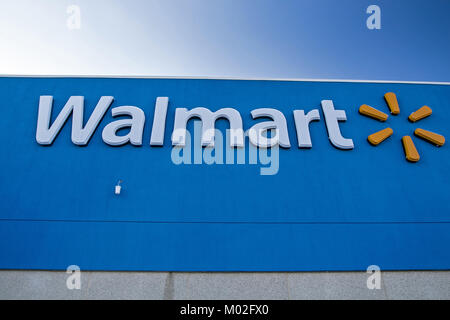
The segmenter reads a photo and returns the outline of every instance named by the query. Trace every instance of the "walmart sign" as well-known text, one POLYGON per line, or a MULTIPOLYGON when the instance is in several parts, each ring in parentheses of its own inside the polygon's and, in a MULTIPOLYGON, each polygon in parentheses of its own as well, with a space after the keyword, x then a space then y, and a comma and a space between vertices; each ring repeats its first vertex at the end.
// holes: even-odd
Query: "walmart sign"
MULTIPOLYGON (((49 127, 53 98, 52 96, 40 96, 36 139, 39 144, 48 145, 52 143, 72 111, 74 115, 72 126, 72 143, 79 145, 86 145, 114 98, 102 96, 87 123, 83 128, 84 96, 71 96, 51 127, 49 127)), ((223 108, 213 112, 206 108, 197 107, 188 111, 186 108, 177 108, 175 114, 174 130, 172 136, 173 145, 185 145, 187 123, 189 119, 196 117, 202 121, 202 135, 201 140, 202 146, 214 146, 215 121, 220 118, 228 119, 234 139, 229 142, 231 147, 244 147, 244 135, 241 114, 234 108, 223 108)), ((103 141, 108 145, 118 146, 130 143, 137 146, 142 146, 142 138, 145 122, 145 114, 143 110, 135 106, 120 106, 112 109, 112 117, 129 116, 129 120, 117 120, 107 125, 104 129, 102 135, 103 141), (125 127, 129 127, 129 134, 120 137, 117 132, 125 127)), ((270 122, 261 122, 250 128, 249 140, 256 146, 263 147, 271 147, 278 144, 287 149, 291 146, 285 117, 280 111, 272 108, 260 108, 250 111, 253 119, 266 117, 271 118, 270 122), (273 128, 276 132, 276 136, 272 138, 265 137, 264 133, 273 128)), ((339 128, 338 120, 346 120, 345 111, 334 109, 332 100, 323 100, 321 104, 325 117, 331 143, 339 149, 353 149, 353 140, 343 138, 339 128)), ((164 133, 168 103, 168 97, 157 97, 156 102, 150 145, 160 146, 164 144, 164 133)), ((297 130, 298 142, 299 147, 312 147, 308 125, 311 121, 320 119, 318 109, 313 109, 305 115, 304 110, 294 110, 294 119, 297 130)))
POLYGON ((383 270, 450 269, 450 204, 446 201, 450 180, 449 150, 444 141, 450 130, 450 85, 440 84, 183 79, 71 78, 5 77, 0 79, 2 144, 0 196, 0 269, 65 269, 72 264, 88 270, 273 271, 364 270, 370 265, 378 265, 383 270), (121 192, 114 192, 119 180, 121 192))

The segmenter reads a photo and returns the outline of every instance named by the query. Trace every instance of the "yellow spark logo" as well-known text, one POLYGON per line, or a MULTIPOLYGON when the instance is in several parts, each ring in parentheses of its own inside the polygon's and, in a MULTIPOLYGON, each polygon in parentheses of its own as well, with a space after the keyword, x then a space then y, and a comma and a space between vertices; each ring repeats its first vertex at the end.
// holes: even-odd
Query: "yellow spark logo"
MULTIPOLYGON (((445 137, 439 134, 419 128, 414 131, 415 135, 439 147, 444 145, 445 141, 445 137)), ((402 139, 403 148, 405 153, 406 159, 411 162, 416 162, 420 160, 420 156, 410 136, 403 136, 402 139)), ((383 122, 385 122, 388 118, 388 114, 385 113, 365 104, 360 106, 359 111, 361 114, 383 122)), ((389 127, 372 134, 368 136, 369 143, 376 146, 392 135, 394 131, 389 127)), ((383 95, 392 115, 397 115, 401 112, 399 106, 395 93, 389 92, 383 95)), ((430 107, 424 106, 411 114, 408 118, 410 122, 416 122, 431 115, 432 111, 430 107)))

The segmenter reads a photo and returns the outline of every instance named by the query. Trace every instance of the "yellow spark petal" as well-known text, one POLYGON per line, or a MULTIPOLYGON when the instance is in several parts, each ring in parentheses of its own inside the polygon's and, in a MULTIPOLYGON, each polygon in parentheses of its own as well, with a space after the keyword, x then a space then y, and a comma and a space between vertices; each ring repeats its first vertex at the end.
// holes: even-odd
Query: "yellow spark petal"
POLYGON ((389 92, 385 94, 384 97, 387 103, 390 110, 391 114, 396 115, 400 113, 400 111, 397 99, 395 93, 391 92, 389 92))
POLYGON ((416 111, 412 113, 411 114, 408 119, 413 122, 415 122, 427 117, 432 114, 432 112, 431 108, 427 106, 423 106, 416 111))
POLYGON ((364 104, 360 106, 359 111, 362 114, 375 119, 379 120, 383 122, 387 120, 388 116, 388 115, 376 109, 365 104, 364 104))
POLYGON ((404 136, 403 138, 402 136, 402 141, 406 158, 408 161, 412 162, 416 162, 420 160, 420 157, 418 152, 410 136, 404 136))
POLYGON ((439 134, 429 131, 419 128, 417 128, 414 132, 416 136, 417 136, 428 141, 429 142, 434 144, 437 146, 443 146, 445 142, 445 137, 439 134))
POLYGON ((379 131, 368 136, 368 141, 373 145, 378 145, 393 134, 393 130, 390 128, 386 128, 384 129, 379 131))

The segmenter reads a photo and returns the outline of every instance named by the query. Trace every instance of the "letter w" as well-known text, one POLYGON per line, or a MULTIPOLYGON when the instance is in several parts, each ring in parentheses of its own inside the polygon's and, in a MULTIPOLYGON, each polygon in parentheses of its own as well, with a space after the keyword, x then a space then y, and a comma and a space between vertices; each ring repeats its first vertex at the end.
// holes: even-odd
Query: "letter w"
POLYGON ((61 111, 52 125, 50 127, 50 121, 52 110, 53 96, 40 96, 36 137, 36 141, 42 145, 48 145, 52 144, 57 135, 73 111, 71 140, 75 145, 86 145, 111 104, 113 100, 113 96, 102 96, 96 106, 84 128, 83 127, 84 105, 84 96, 71 96, 61 111))

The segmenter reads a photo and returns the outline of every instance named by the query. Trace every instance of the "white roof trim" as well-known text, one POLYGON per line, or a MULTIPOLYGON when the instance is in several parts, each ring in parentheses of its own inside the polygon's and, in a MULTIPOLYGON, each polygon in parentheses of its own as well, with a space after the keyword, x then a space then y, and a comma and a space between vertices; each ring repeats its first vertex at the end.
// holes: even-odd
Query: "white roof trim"
POLYGON ((141 79, 181 79, 214 80, 233 80, 256 81, 270 81, 305 82, 333 82, 356 83, 387 83, 410 84, 420 84, 443 85, 450 85, 450 82, 415 81, 382 80, 371 80, 349 79, 319 79, 297 78, 249 78, 227 77, 213 77, 191 76, 157 76, 135 75, 32 75, 10 74, 0 74, 0 77, 14 77, 37 78, 118 78, 141 79))

